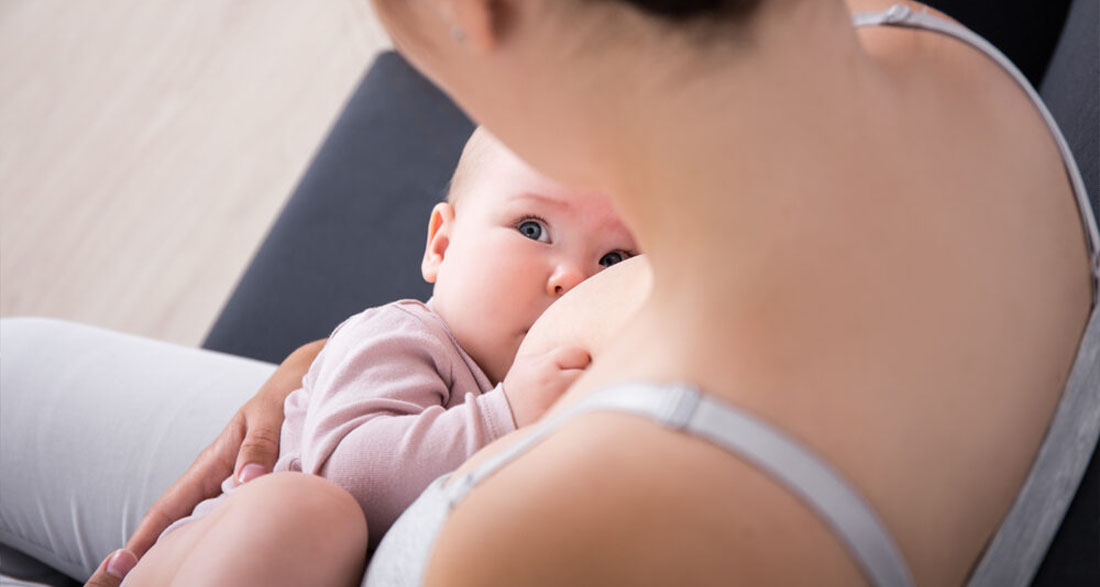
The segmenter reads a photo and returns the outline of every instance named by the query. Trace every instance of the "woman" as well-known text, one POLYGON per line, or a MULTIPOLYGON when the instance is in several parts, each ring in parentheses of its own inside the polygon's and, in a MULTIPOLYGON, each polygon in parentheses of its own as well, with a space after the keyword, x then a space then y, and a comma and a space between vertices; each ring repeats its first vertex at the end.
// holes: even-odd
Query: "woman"
MULTIPOLYGON (((370 570, 391 568, 398 557, 428 584, 860 583, 871 579, 934 585, 964 583, 1021 488, 1060 398, 1094 299, 1094 276, 1073 188, 1050 131, 1029 99, 993 60, 948 36, 909 28, 852 28, 849 8, 838 0, 710 2, 376 0, 375 6, 400 50, 451 94, 470 114, 536 167, 568 183, 609 191, 651 259, 652 293, 562 402, 563 410, 625 382, 646 382, 632 391, 673 396, 697 387, 718 413, 745 415, 850 492, 839 491, 852 517, 820 505, 813 489, 785 479, 784 465, 725 449, 712 440, 608 409, 577 415, 495 471, 485 464, 524 437, 523 431, 485 449, 455 475, 488 471, 417 548, 377 553, 370 570), (885 549, 870 555, 841 527, 857 517, 885 549)), ((886 10, 887 1, 852 1, 853 12, 886 10)), ((907 25, 911 14, 901 8, 877 19, 907 25)), ((398 522, 387 541, 416 538, 398 522)))

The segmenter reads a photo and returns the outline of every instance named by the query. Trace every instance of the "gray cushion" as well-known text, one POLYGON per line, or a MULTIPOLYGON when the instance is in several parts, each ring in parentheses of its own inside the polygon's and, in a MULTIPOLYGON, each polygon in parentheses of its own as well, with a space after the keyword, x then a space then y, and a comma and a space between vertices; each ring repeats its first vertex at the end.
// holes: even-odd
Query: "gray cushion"
POLYGON ((1098 210, 1098 198, 1100 194, 1100 7, 1096 0, 1076 0, 1071 8, 1062 37, 1049 65, 1039 91, 1060 126, 1074 154, 1085 181, 1094 209, 1098 210))
POLYGON ((269 232, 203 344, 206 348, 278 363, 300 344, 328 336, 338 322, 366 308, 406 297, 425 299, 431 294, 419 271, 430 209, 442 199, 459 154, 474 125, 448 98, 394 52, 381 53, 349 101, 297 188, 269 232))
POLYGON ((1070 1, 1066 0, 926 0, 925 3, 946 13, 986 39, 1004 53, 1025 75, 1033 85, 1038 86, 1059 38, 1070 1))
MULTIPOLYGON (((1082 173, 1094 210, 1100 210, 1097 202, 1100 195, 1100 4, 1095 0, 1076 0, 1071 8, 1064 31, 1041 87, 1041 94, 1064 133, 1082 173)), ((1034 585, 1049 586, 1081 585, 1100 586, 1100 451, 1094 451, 1089 467, 1063 522, 1034 581, 1034 585)))

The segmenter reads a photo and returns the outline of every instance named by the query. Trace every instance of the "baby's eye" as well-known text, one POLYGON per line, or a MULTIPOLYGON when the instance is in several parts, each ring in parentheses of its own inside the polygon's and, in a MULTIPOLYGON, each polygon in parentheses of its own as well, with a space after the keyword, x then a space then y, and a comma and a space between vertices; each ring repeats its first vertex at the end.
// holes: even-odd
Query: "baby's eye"
POLYGON ((599 264, 604 267, 609 267, 625 260, 629 258, 629 254, 621 251, 614 251, 606 254, 599 259, 599 264))
POLYGON ((520 222, 517 226, 517 230, 526 237, 541 242, 549 242, 549 234, 545 227, 539 220, 527 219, 520 222))

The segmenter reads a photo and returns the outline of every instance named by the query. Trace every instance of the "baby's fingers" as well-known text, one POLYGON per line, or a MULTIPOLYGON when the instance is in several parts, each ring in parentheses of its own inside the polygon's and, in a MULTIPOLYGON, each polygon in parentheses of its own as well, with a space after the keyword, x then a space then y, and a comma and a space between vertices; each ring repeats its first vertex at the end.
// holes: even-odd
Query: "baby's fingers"
POLYGON ((552 351, 551 357, 554 363, 559 369, 564 370, 576 369, 583 370, 591 363, 591 357, 587 351, 579 347, 562 347, 552 351))
POLYGON ((557 384, 562 392, 569 388, 586 370, 578 368, 576 369, 564 369, 558 372, 557 384))

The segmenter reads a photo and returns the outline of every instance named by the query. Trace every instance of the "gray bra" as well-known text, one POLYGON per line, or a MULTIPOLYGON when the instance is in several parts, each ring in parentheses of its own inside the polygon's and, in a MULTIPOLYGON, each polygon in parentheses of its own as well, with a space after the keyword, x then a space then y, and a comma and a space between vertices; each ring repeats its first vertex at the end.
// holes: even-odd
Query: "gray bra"
MULTIPOLYGON (((539 424, 524 439, 486 461, 474 471, 447 482, 449 474, 434 481, 388 531, 374 555, 364 579, 364 585, 420 585, 434 542, 451 509, 482 481, 555 432, 562 425, 580 414, 596 411, 624 412, 652 419, 656 424, 710 441, 769 474, 820 516, 843 542, 871 585, 913 586, 914 580, 894 539, 859 491, 819 456, 777 428, 734 405, 699 392, 694 386, 681 384, 628 383, 605 388, 539 424)), ((1078 203, 1093 271, 1093 309, 1063 395, 1031 470, 1014 503, 971 574, 968 585, 997 587, 1027 584, 1035 573, 1076 491, 1100 434, 1100 312, 1097 308, 1100 239, 1083 182, 1065 140, 1043 103, 1019 71, 995 47, 962 26, 898 5, 880 13, 854 15, 854 26, 899 26, 924 29, 950 35, 982 51, 1012 75, 1031 98, 1049 126, 1061 152, 1078 203)))

